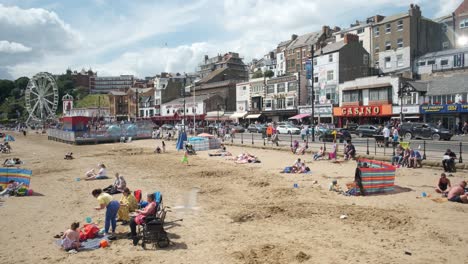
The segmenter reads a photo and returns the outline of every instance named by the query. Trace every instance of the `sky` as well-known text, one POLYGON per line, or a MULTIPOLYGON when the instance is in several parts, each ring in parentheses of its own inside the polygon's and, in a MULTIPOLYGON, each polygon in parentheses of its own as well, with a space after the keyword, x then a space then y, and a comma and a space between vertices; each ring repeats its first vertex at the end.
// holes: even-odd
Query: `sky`
POLYGON ((420 5, 424 17, 435 18, 451 13, 464 0, 416 0, 412 1, 390 0, 203 0, 84 0, 77 1, 24 0, 0 0, 0 79, 14 79, 24 76, 30 77, 39 72, 46 71, 56 74, 65 72, 69 68, 73 70, 90 69, 98 72, 98 76, 129 74, 142 78, 164 72, 194 72, 205 55, 213 56, 231 51, 239 53, 246 64, 253 58, 259 58, 275 48, 279 42, 289 39, 292 34, 301 34, 320 30, 323 25, 347 27, 356 20, 363 20, 376 14, 387 15, 407 12, 411 2, 420 5))

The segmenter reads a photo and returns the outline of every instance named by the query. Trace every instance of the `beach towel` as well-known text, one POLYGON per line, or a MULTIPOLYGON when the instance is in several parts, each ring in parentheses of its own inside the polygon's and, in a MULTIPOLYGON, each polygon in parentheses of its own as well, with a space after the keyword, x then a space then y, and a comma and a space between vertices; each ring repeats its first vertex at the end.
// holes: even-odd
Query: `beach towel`
MULTIPOLYGON (((81 246, 79 250, 80 251, 87 251, 94 250, 100 248, 100 241, 104 239, 107 240, 109 244, 109 236, 107 235, 105 236, 96 237, 92 239, 88 239, 85 241, 81 242, 81 246)), ((63 240, 59 239, 55 241, 55 244, 60 247, 61 247, 62 241, 63 240)))

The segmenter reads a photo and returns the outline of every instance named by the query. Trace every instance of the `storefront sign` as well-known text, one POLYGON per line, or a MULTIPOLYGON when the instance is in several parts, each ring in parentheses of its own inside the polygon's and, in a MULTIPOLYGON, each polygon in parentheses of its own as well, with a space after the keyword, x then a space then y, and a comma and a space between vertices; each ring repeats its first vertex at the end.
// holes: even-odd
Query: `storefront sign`
POLYGON ((402 106, 404 107, 398 106, 393 106, 393 114, 400 114, 400 110, 403 114, 419 114, 420 110, 420 109, 419 105, 415 105, 413 106, 402 106))
POLYGON ((378 105, 376 106, 366 106, 344 107, 335 107, 333 111, 334 112, 334 116, 351 117, 366 116, 379 116, 392 115, 392 106, 390 105, 378 105))
MULTIPOLYGON (((314 108, 314 115, 322 117, 331 117, 332 115, 333 109, 331 104, 329 105, 315 105, 314 108)), ((311 106, 302 106, 304 107, 299 107, 299 114, 311 114, 312 111, 311 106)))
POLYGON ((421 111, 421 114, 441 114, 448 113, 446 114, 455 113, 468 113, 468 104, 444 104, 442 105, 423 105, 420 107, 421 111))

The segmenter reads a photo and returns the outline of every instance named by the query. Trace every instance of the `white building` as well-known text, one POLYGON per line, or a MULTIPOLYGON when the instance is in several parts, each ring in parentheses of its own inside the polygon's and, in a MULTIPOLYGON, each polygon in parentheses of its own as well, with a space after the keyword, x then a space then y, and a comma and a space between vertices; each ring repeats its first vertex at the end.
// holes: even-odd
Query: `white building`
POLYGON ((405 47, 401 47, 398 41, 396 47, 390 50, 380 51, 378 65, 380 65, 380 68, 383 73, 398 72, 407 71, 411 70, 411 55, 409 46, 405 47))
POLYGON ((108 107, 90 107, 86 108, 74 108, 67 112, 66 116, 77 116, 96 117, 109 117, 110 115, 110 108, 108 107))
POLYGON ((236 109, 235 113, 231 116, 231 119, 237 119, 244 118, 247 114, 250 108, 250 91, 251 85, 250 87, 250 82, 244 82, 242 83, 237 83, 236 86, 236 109))
POLYGON ((425 54, 417 58, 415 61, 414 69, 417 74, 421 76, 422 80, 426 76, 435 72, 462 69, 466 67, 464 63, 468 61, 468 48, 461 48, 457 49, 444 50, 437 52, 433 52, 425 54))

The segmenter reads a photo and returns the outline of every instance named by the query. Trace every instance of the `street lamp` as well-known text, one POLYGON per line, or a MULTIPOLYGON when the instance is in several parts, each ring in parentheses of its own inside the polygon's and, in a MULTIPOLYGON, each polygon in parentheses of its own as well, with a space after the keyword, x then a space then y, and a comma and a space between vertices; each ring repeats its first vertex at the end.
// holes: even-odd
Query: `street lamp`
POLYGON ((398 95, 400 98, 400 123, 403 123, 403 97, 405 96, 409 96, 413 90, 409 84, 405 81, 399 83, 399 88, 398 95))
POLYGON ((313 63, 314 51, 314 47, 312 44, 310 47, 311 51, 310 58, 310 76, 308 76, 311 83, 311 117, 312 137, 312 141, 315 142, 315 124, 314 126, 315 111, 314 106, 315 108, 315 101, 314 82, 314 67, 313 63))
POLYGON ((186 103, 185 96, 186 90, 185 92, 186 86, 186 84, 187 74, 184 74, 184 79, 182 92, 183 100, 183 111, 184 111, 182 123, 183 125, 183 132, 185 133, 186 130, 185 129, 186 110, 186 103))

